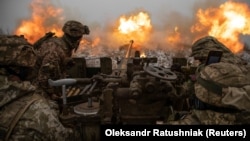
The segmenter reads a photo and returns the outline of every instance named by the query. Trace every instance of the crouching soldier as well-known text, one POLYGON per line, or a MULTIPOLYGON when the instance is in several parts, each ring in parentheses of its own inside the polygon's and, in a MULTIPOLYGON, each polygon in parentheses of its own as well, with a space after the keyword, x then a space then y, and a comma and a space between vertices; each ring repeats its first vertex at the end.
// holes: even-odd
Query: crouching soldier
POLYGON ((167 124, 171 124, 192 125, 196 124, 207 125, 231 125, 250 124, 250 88, 249 71, 246 66, 244 60, 235 55, 225 46, 221 43, 215 38, 211 36, 206 36, 196 41, 192 46, 192 52, 191 56, 197 59, 201 62, 196 71, 195 79, 193 87, 194 91, 192 109, 189 114, 181 114, 177 113, 178 116, 175 116, 167 121, 167 124), (210 60, 207 58, 212 58, 215 62, 215 56, 208 57, 211 51, 218 51, 223 53, 220 60, 211 64, 207 63, 210 60))
POLYGON ((71 128, 66 127, 61 124, 58 118, 58 112, 53 107, 49 101, 42 96, 42 90, 38 91, 36 87, 29 82, 37 75, 32 75, 31 69, 34 65, 36 61, 36 55, 32 47, 23 37, 19 36, 1 36, 0 39, 0 108, 0 140, 5 141, 22 141, 55 141, 78 140, 78 134, 71 128))
POLYGON ((90 32, 88 26, 84 25, 78 21, 70 20, 63 25, 62 30, 64 34, 60 37, 54 36, 54 33, 48 33, 34 44, 34 47, 37 52, 37 54, 38 58, 35 67, 36 72, 37 71, 38 75, 36 81, 37 85, 42 88, 47 94, 48 98, 55 100, 61 97, 61 89, 59 89, 53 88, 48 85, 48 79, 57 80, 57 79, 61 79, 67 77, 67 69, 73 65, 74 63, 73 59, 71 58, 73 53, 77 50, 80 44, 81 38, 82 40, 83 35, 88 35, 90 32))

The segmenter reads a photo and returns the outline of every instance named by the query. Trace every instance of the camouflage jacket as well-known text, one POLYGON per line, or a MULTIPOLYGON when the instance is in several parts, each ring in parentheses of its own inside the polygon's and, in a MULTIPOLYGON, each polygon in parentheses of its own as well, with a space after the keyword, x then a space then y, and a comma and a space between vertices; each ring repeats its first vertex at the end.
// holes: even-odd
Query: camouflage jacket
POLYGON ((216 63, 206 66, 201 66, 198 70, 196 76, 197 81, 193 82, 193 90, 191 94, 194 97, 190 97, 196 102, 192 102, 192 110, 188 113, 184 114, 180 112, 174 113, 166 122, 167 124, 188 125, 195 125, 199 124, 206 125, 231 125, 246 124, 250 124, 250 110, 249 112, 250 104, 250 84, 248 70, 243 66, 239 67, 239 65, 223 62, 216 63))
POLYGON ((48 87, 48 82, 47 82, 49 78, 53 80, 59 79, 61 78, 65 78, 65 69, 67 69, 65 65, 65 60, 67 57, 71 57, 65 52, 68 52, 65 42, 60 38, 54 37, 52 37, 43 42, 37 50, 38 59, 35 68, 37 72, 38 75, 36 83, 38 83, 40 87, 41 87, 49 93, 57 93, 61 90, 56 91, 56 89, 49 86, 48 87))
POLYGON ((194 105, 192 110, 187 114, 174 114, 169 119, 167 122, 169 124, 190 124, 188 125, 199 124, 207 125, 216 124, 228 125, 237 124, 250 124, 250 90, 249 71, 242 59, 231 52, 225 45, 220 42, 215 38, 211 36, 207 36, 196 41, 192 46, 192 52, 191 56, 198 58, 207 58, 209 52, 213 50, 223 52, 220 62, 207 65, 201 64, 196 70, 195 80, 193 84, 193 93, 190 94, 194 96, 194 105), (175 119, 175 115, 178 115, 179 118, 175 119))
POLYGON ((168 120, 165 122, 166 124, 175 125, 239 125, 250 124, 250 113, 248 112, 219 112, 211 110, 194 110, 196 109, 192 110, 187 114, 187 113, 180 116, 180 119, 175 119, 173 118, 177 115, 170 116, 168 120))
POLYGON ((41 96, 36 90, 36 88, 27 81, 22 82, 12 81, 8 81, 7 77, 3 75, 0 75, 0 136, 0 140, 21 141, 55 141, 74 140, 74 138, 77 138, 77 134, 71 128, 67 128, 60 123, 58 116, 58 112, 56 109, 56 105, 41 96))

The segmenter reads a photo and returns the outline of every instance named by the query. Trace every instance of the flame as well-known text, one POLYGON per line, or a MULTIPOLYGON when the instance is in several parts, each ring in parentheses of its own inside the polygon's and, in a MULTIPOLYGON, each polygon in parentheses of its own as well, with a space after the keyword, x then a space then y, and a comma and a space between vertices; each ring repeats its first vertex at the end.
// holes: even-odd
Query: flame
POLYGON ((140 56, 142 58, 146 58, 146 56, 145 52, 142 52, 140 56))
POLYGON ((199 9, 197 13, 198 21, 198 23, 194 25, 191 29, 192 32, 201 32, 205 31, 207 33, 203 33, 209 35, 210 35, 215 37, 228 47, 233 53, 237 53, 243 50, 244 46, 244 45, 240 40, 240 35, 243 35, 250 34, 250 11, 248 5, 243 3, 235 2, 231 1, 227 1, 218 8, 210 8, 206 10, 203 10, 199 9))
MULTIPOLYGON (((184 47, 190 47, 189 42, 197 39, 203 36, 210 35, 215 37, 228 47, 232 52, 237 53, 243 50, 244 43, 241 43, 240 36, 243 35, 250 34, 250 11, 248 5, 244 3, 228 1, 216 8, 200 9, 196 12, 197 19, 196 23, 191 28, 191 32, 195 35, 191 35, 189 30, 184 30, 187 25, 171 27, 168 26, 165 30, 166 38, 162 40, 157 37, 163 35, 161 34, 157 34, 158 36, 151 36, 153 27, 152 28, 150 16, 146 11, 140 11, 134 12, 129 15, 123 15, 118 18, 114 27, 112 27, 112 33, 110 34, 106 32, 102 37, 99 33, 93 36, 93 32, 91 30, 91 39, 83 39, 78 50, 86 50, 89 46, 96 54, 97 50, 97 47, 110 47, 118 44, 121 45, 131 40, 134 40, 133 48, 143 52, 144 47, 156 45, 157 48, 164 47, 173 48, 174 50, 183 51, 184 47), (160 42, 155 44, 154 42, 160 42), (157 40, 153 39, 157 38, 157 40)), ((35 0, 31 3, 32 13, 32 17, 28 20, 22 20, 15 32, 18 35, 24 35, 29 42, 33 43, 49 31, 55 32, 57 36, 61 36, 63 34, 61 29, 64 18, 62 15, 63 10, 59 8, 56 8, 49 3, 50 0, 35 0)), ((174 20, 170 21, 174 23, 174 20)), ((100 51, 98 52, 102 53, 104 52, 100 51)))
POLYGON ((178 30, 178 29, 177 25, 174 29, 174 32, 170 33, 167 37, 166 39, 169 44, 171 45, 175 45, 180 42, 181 42, 181 34, 178 30))
POLYGON ((76 52, 73 53, 73 56, 80 56, 84 54, 86 54, 86 52, 91 53, 87 55, 94 56, 99 56, 104 52, 102 52, 100 47, 99 47, 101 40, 101 38, 99 37, 93 37, 93 39, 82 38, 80 42, 79 48, 78 48, 76 52))
POLYGON ((20 26, 16 29, 15 34, 20 35, 24 35, 27 40, 31 43, 33 43, 40 38, 45 35, 45 33, 49 32, 49 31, 53 32, 57 35, 59 35, 59 36, 63 34, 62 32, 60 23, 62 23, 63 19, 63 17, 61 15, 63 11, 61 9, 53 7, 49 2, 49 0, 36 0, 31 3, 31 7, 33 12, 32 14, 32 18, 29 20, 22 20, 20 26))
POLYGON ((98 46, 101 40, 98 36, 97 38, 94 39, 92 43, 92 47, 98 46))
POLYGON ((102 52, 101 48, 106 48, 107 46, 111 49, 104 49, 107 50, 113 50, 112 47, 117 44, 118 44, 119 47, 123 47, 123 43, 126 44, 126 48, 130 40, 135 40, 135 41, 132 46, 133 50, 141 50, 142 45, 149 40, 149 35, 152 29, 151 21, 148 13, 144 12, 138 12, 132 14, 128 16, 124 16, 124 15, 118 18, 116 22, 117 23, 113 28, 112 26, 112 31, 109 35, 106 31, 105 38, 102 38, 101 34, 96 35, 96 34, 92 32, 92 39, 84 40, 81 41, 80 46, 77 51, 79 54, 83 52, 83 53, 87 51, 91 52, 91 55, 97 55, 101 56, 104 52, 102 52), (108 45, 111 43, 112 41, 112 45, 108 45))
POLYGON ((134 40, 136 44, 140 45, 148 41, 149 40, 149 36, 152 29, 151 21, 148 13, 144 12, 138 12, 138 13, 130 15, 131 16, 121 16, 119 19, 119 23, 116 29, 117 29, 114 33, 114 37, 119 40, 125 41, 126 42, 130 40, 134 40))

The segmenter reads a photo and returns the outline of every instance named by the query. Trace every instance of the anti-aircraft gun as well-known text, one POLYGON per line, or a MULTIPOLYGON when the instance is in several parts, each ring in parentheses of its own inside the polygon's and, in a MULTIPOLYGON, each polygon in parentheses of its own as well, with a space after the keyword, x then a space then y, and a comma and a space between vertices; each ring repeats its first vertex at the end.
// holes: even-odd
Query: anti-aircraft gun
MULTIPOLYGON (((99 61, 93 61, 98 63, 99 67, 89 67, 86 59, 82 58, 74 58, 78 63, 76 66, 68 70, 69 74, 69 78, 57 80, 49 80, 49 84, 52 86, 61 86, 63 95, 59 100, 62 110, 61 116, 62 121, 68 124, 80 125, 86 128, 81 128, 85 134, 85 138, 91 133, 85 133, 92 131, 88 129, 98 128, 101 124, 157 124, 162 122, 175 110, 182 110, 183 107, 182 90, 183 75, 170 68, 165 68, 157 65, 157 58, 144 58, 140 57, 140 52, 136 50, 134 57, 130 57, 130 53, 133 42, 132 40, 127 54, 119 63, 117 69, 112 69, 112 63, 111 59, 106 57, 97 59, 99 61), (80 74, 83 75, 79 77, 75 74, 80 74), (79 67, 82 73, 78 73, 79 67)), ((93 130, 92 134, 99 135, 98 130, 93 130)))

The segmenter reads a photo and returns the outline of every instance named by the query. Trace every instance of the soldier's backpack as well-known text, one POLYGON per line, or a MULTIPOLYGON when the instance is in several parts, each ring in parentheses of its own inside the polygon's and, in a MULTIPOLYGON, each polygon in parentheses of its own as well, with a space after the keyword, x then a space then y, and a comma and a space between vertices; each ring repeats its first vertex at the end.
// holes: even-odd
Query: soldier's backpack
POLYGON ((250 79, 249 70, 244 66, 240 66, 235 64, 223 62, 218 62, 220 63, 215 63, 205 66, 198 68, 201 69, 197 71, 197 81, 195 85, 195 94, 198 99, 205 103, 218 107, 230 108, 240 110, 246 111, 250 111, 250 79))
POLYGON ((38 49, 43 42, 52 37, 56 34, 52 32, 47 32, 44 36, 37 40, 33 45, 36 50, 38 49))

